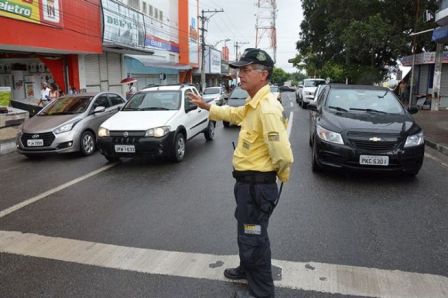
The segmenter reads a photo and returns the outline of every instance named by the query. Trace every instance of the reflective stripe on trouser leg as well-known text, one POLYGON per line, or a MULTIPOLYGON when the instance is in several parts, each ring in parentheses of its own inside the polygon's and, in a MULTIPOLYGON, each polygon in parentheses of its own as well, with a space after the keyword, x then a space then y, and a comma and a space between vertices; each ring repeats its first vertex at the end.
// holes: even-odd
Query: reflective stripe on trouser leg
POLYGON ((236 182, 234 190, 237 206, 235 212, 235 216, 238 222, 238 244, 239 248, 240 264, 246 274, 251 294, 257 297, 274 297, 274 287, 271 268, 271 255, 269 238, 267 231, 270 215, 274 207, 274 203, 278 195, 277 184, 249 184, 236 182))

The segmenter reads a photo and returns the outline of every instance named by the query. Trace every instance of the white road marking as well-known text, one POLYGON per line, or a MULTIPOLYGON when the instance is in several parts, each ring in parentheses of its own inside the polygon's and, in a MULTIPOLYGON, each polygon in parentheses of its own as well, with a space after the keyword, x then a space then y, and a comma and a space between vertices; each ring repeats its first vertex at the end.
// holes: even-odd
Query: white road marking
MULTIPOLYGON (((4 253, 35 257, 115 269, 154 274, 232 282, 223 277, 224 268, 236 266, 240 263, 237 255, 218 255, 168 251, 131 247, 39 235, 35 234, 12 231, 0 231, 0 253, 4 253), (224 262, 222 266, 211 266, 219 261, 224 262)), ((448 297, 448 277, 438 275, 415 273, 396 270, 388 270, 312 262, 307 263, 276 260, 272 260, 274 266, 282 267, 282 280, 274 282, 277 287, 350 295, 376 297, 448 297)))
POLYGON ((443 162, 439 159, 430 154, 425 152, 424 155, 424 156, 433 160, 439 163, 441 163, 439 164, 445 167, 448 168, 448 164, 447 164, 443 162))
POLYGON ((293 123, 293 119, 294 113, 291 111, 289 116, 287 128, 288 138, 290 137, 292 127, 293 123))
POLYGON ((112 163, 114 164, 107 165, 103 167, 93 171, 85 175, 63 184, 47 191, 31 198, 21 202, 4 210, 0 211, 0 218, 10 214, 20 209, 38 201, 48 196, 66 188, 73 185, 102 172, 109 169, 118 164, 119 163, 112 163))
POLYGON ((290 107, 294 107, 294 105, 291 101, 290 103, 290 107))

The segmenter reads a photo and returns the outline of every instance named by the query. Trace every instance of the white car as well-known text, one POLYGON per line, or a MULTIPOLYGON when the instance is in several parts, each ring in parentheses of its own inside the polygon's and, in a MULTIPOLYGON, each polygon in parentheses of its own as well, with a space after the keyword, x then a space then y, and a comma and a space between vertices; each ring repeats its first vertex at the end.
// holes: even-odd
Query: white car
POLYGON ((278 86, 274 85, 270 85, 271 92, 280 103, 281 101, 281 94, 278 86))
POLYGON ((203 94, 202 93, 202 98, 208 103, 219 105, 223 105, 226 96, 224 88, 220 87, 207 87, 206 89, 205 87, 203 94))
POLYGON ((306 107, 307 104, 314 99, 314 95, 316 90, 318 86, 322 84, 326 84, 326 80, 322 79, 304 79, 303 84, 299 84, 299 85, 296 91, 296 100, 298 104, 302 107, 306 107))
POLYGON ((201 133, 205 135, 206 140, 214 140, 216 122, 209 121, 207 110, 200 109, 189 101, 187 94, 191 92, 199 94, 196 88, 190 85, 173 85, 169 86, 161 86, 144 89, 135 94, 126 104, 121 111, 102 123, 98 131, 97 146, 108 161, 117 161, 120 157, 149 156, 165 156, 178 163, 183 160, 186 152, 186 141, 201 133))

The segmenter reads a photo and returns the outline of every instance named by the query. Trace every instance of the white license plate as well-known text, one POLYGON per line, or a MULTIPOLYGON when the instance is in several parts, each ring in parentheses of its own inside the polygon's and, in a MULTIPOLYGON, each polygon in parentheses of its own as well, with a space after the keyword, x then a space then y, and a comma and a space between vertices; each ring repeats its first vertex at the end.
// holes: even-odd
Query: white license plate
POLYGON ((28 140, 27 141, 27 146, 43 146, 44 144, 44 143, 43 139, 30 139, 28 140))
POLYGON ((133 145, 115 145, 115 152, 124 153, 135 153, 135 146, 133 145))
POLYGON ((389 164, 389 157, 387 156, 378 156, 364 155, 360 155, 359 159, 359 163, 362 165, 366 165, 383 166, 388 166, 389 164))

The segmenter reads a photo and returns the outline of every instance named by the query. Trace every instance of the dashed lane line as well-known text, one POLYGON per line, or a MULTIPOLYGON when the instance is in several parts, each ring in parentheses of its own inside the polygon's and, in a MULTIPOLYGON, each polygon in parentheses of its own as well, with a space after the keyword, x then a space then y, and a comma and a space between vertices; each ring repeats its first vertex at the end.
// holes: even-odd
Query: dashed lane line
MULTIPOLYGON (((4 253, 55 260, 107 268, 152 274, 232 282, 223 277, 224 268, 236 266, 240 263, 237 255, 218 255, 159 250, 129 247, 100 243, 11 231, 0 231, 0 253, 4 253)), ((282 268, 282 280, 275 281, 276 287, 349 295, 373 297, 448 297, 448 277, 437 275, 416 273, 410 272, 312 262, 307 263, 277 260, 272 260, 273 265, 282 268)))
POLYGON ((112 163, 112 164, 104 166, 87 174, 70 181, 54 188, 47 191, 31 198, 21 202, 4 210, 0 211, 0 218, 1 218, 29 205, 45 198, 52 194, 53 194, 64 189, 82 181, 100 173, 109 169, 113 167, 119 163, 112 163))

